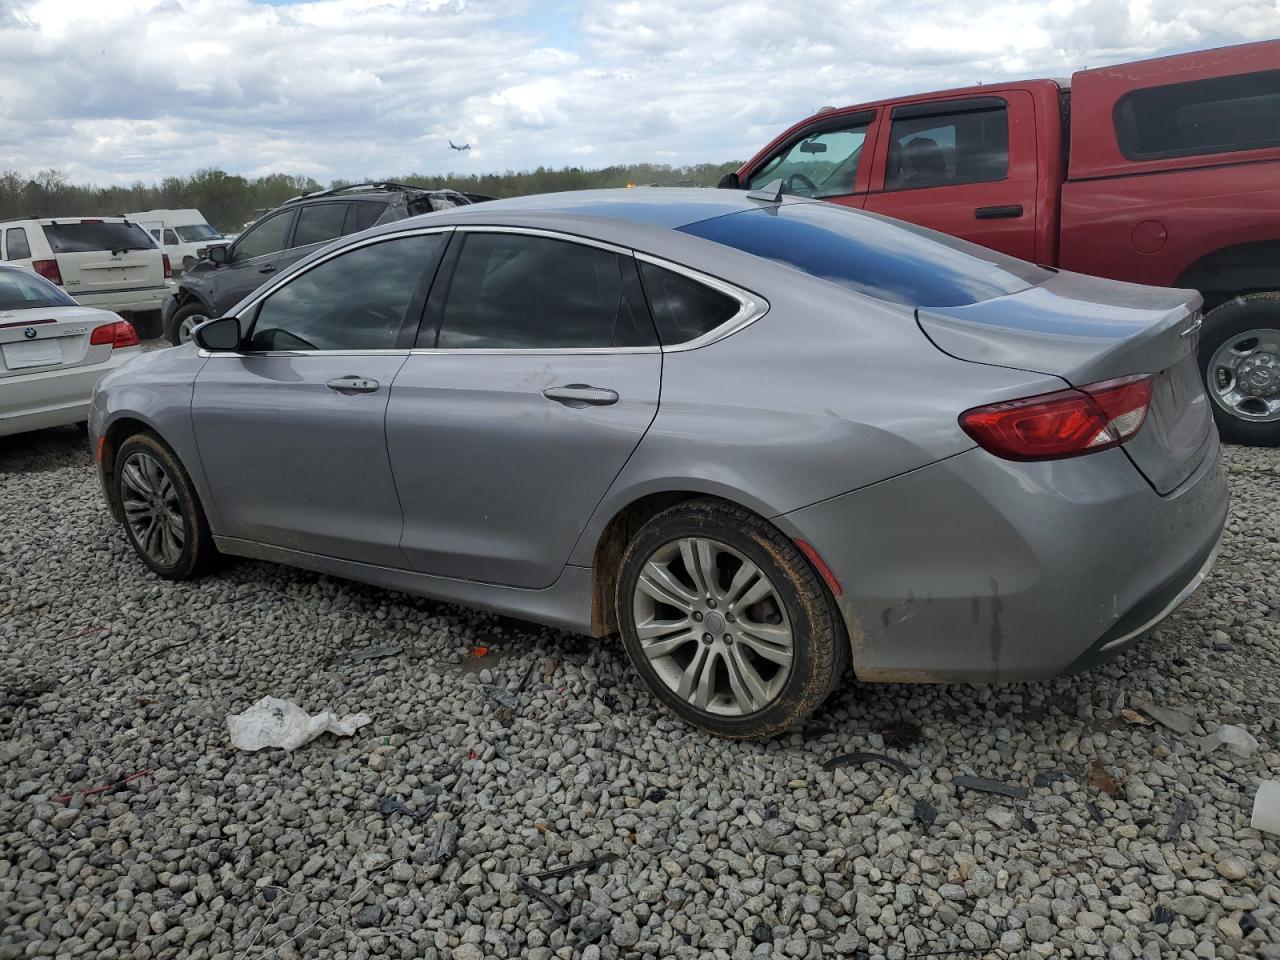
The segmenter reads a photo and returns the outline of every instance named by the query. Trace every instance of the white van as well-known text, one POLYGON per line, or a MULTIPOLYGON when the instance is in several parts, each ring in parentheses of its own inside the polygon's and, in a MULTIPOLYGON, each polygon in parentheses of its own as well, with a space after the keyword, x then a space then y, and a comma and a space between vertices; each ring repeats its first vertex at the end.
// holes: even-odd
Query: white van
POLYGON ((174 277, 179 276, 194 265, 210 246, 223 244, 229 241, 207 222, 203 214, 197 209, 159 209, 125 214, 126 218, 139 224, 148 232, 170 259, 174 277))
POLYGON ((0 222, 0 253, 6 261, 28 267, 47 280, 61 287, 81 305, 112 311, 132 321, 144 336, 159 335, 159 310, 171 286, 166 282, 170 274, 168 259, 139 225, 121 217, 81 218, 61 217, 57 218, 22 219, 0 222))

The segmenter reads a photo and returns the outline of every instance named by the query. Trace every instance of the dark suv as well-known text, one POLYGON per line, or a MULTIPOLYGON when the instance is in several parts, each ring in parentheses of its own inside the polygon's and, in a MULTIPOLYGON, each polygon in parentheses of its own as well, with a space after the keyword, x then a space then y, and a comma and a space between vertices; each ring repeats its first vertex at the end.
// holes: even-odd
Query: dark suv
POLYGON ((295 197, 259 219, 230 245, 210 247, 196 265, 184 273, 176 293, 166 298, 162 310, 163 335, 174 345, 190 340, 190 331, 205 320, 217 317, 269 279, 272 274, 296 262, 332 240, 380 224, 434 211, 479 202, 491 198, 447 189, 429 189, 387 182, 354 185, 295 197))

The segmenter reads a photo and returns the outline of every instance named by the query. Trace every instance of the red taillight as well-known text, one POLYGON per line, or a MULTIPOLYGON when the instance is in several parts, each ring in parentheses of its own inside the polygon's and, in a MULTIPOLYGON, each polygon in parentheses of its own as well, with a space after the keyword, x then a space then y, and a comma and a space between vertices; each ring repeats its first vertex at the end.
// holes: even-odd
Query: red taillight
POLYGON ((172 277, 172 271, 170 259, 167 254, 162 253, 163 277, 167 279, 172 277))
POLYGON ((55 259, 48 260, 35 260, 32 264, 32 268, 38 275, 51 282, 61 286, 63 282, 57 260, 55 259))
POLYGON ((1136 433, 1145 421, 1151 397, 1152 379, 1149 375, 1137 375, 1037 396, 974 408, 962 414, 959 421, 965 432, 987 451, 1006 459, 1024 461, 1065 458, 1107 449, 1122 444, 1136 433))
POLYGON ((124 320, 99 326, 91 332, 90 343, 94 345, 110 344, 113 349, 139 345, 140 340, 132 324, 124 320))
POLYGON ((80 224, 102 224, 104 221, 101 219, 81 219, 80 224))

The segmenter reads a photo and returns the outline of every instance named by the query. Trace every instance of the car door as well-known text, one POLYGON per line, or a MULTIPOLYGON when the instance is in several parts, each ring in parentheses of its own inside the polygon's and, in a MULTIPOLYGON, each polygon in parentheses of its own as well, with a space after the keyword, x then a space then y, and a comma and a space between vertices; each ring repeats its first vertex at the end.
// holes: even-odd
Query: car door
POLYGON ((297 210, 290 208, 264 218, 242 235, 231 247, 228 253, 228 262, 218 271, 211 287, 214 301, 210 306, 218 316, 224 313, 267 281, 277 270, 281 251, 287 246, 297 210))
POLYGON ((806 126, 783 143, 742 181, 743 189, 756 190, 776 180, 782 180, 784 193, 827 200, 846 206, 861 207, 865 201, 871 164, 875 110, 865 110, 855 113, 823 117, 806 126))
POLYGON ((662 358, 630 252, 559 236, 494 228, 458 228, 431 296, 418 345, 393 384, 387 415, 387 438, 393 473, 406 515, 402 547, 413 568, 429 574, 529 588, 554 584, 593 511, 652 423, 658 404, 662 358))
POLYGON ((369 241, 326 257, 267 293, 243 318, 247 332, 240 352, 211 355, 195 381, 191 413, 200 458, 221 525, 217 535, 394 568, 406 566, 399 544, 403 519, 387 455, 384 426, 390 386, 409 353, 430 282, 447 236, 438 230, 369 241))
POLYGON ((1035 221, 1038 171, 1033 98, 1025 91, 1003 91, 998 95, 957 98, 895 106, 877 152, 877 168, 872 177, 873 189, 867 200, 866 209, 944 232, 1025 259, 1035 259, 1035 221))

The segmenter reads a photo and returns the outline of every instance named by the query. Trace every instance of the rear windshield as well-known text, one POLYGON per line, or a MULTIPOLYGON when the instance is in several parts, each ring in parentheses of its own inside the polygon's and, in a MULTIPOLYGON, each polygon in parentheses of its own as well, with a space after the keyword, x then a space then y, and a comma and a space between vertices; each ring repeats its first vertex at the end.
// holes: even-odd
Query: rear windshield
POLYGON ((184 242, 196 242, 221 238, 221 234, 209 224, 199 224, 174 227, 174 229, 180 239, 184 242))
POLYGON ((723 216, 683 226, 679 230, 797 268, 804 272, 876 298, 915 307, 962 306, 1019 292, 1046 280, 1051 274, 1047 270, 971 243, 896 220, 825 203, 791 203, 723 216))
POLYGON ((75 301, 62 290, 32 272, 12 267, 0 267, 0 310, 12 310, 28 308, 75 306, 75 301))
POLYGON ((42 227, 53 254, 78 252, 146 250, 155 248, 155 243, 140 226, 130 222, 73 221, 69 222, 56 222, 42 227))

